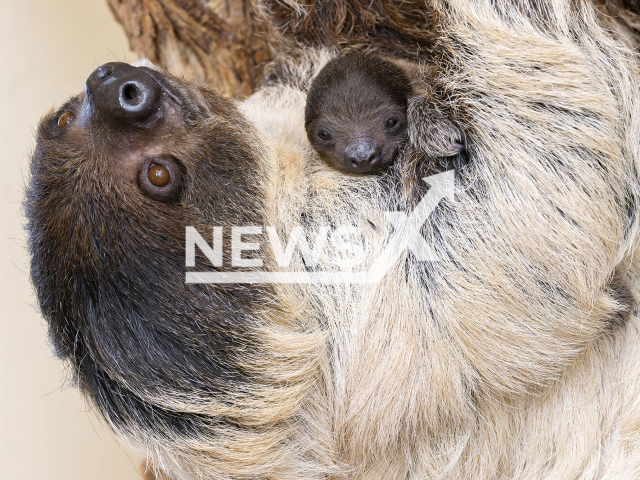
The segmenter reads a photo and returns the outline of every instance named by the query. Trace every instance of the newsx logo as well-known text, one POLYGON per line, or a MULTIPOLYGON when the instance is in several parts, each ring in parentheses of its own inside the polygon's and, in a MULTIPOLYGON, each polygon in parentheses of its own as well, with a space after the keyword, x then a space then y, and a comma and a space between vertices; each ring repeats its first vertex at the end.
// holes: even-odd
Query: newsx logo
MULTIPOLYGON (((327 244, 331 243, 338 254, 331 259, 335 266, 344 271, 330 272, 284 271, 262 271, 263 261, 259 258, 244 258, 242 252, 259 251, 260 243, 243 241, 242 236, 263 234, 263 226, 231 226, 231 267, 255 268, 251 271, 226 271, 186 272, 186 283, 194 284, 199 283, 332 283, 378 283, 406 249, 410 250, 418 261, 437 261, 435 254, 420 233, 420 229, 443 198, 448 198, 453 202, 454 186, 454 171, 451 170, 422 179, 431 186, 427 193, 410 214, 403 212, 383 212, 393 227, 393 232, 385 248, 366 272, 349 271, 360 264, 365 258, 364 244, 354 240, 363 238, 361 230, 353 226, 342 226, 331 230, 327 227, 321 227, 315 237, 315 241, 311 247, 301 226, 294 227, 290 233, 288 241, 284 247, 275 227, 266 226, 265 231, 277 264, 283 269, 289 266, 296 248, 300 250, 306 265, 312 267, 317 264, 327 244)), ((210 246, 194 227, 187 226, 186 231, 186 267, 195 267, 195 247, 197 246, 214 267, 221 267, 223 262, 223 227, 213 227, 213 242, 210 246)))

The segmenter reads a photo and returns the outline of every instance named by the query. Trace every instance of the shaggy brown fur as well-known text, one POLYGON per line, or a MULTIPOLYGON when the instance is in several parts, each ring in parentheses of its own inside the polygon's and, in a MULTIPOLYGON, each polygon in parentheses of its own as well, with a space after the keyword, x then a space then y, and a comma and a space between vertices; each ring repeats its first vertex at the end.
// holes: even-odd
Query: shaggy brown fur
MULTIPOLYGON (((116 429, 148 443, 149 449, 191 452, 193 465, 202 454, 194 442, 208 433, 221 436, 233 452, 236 437, 250 443, 264 430, 278 430, 285 437, 292 398, 299 398, 313 377, 304 373, 314 362, 297 350, 289 356, 287 344, 306 345, 314 335, 297 338, 296 315, 284 313, 272 290, 261 286, 228 285, 219 288, 184 284, 185 226, 194 226, 206 236, 213 225, 258 225, 264 217, 265 199, 259 169, 264 154, 258 134, 229 100, 171 77, 144 70, 161 84, 162 94, 150 115, 130 121, 117 116, 118 109, 101 103, 96 92, 81 93, 44 118, 39 127, 26 203, 32 260, 31 274, 42 312, 50 324, 51 340, 58 354, 70 362, 79 385, 116 429), (165 164, 180 187, 176 195, 157 197, 143 180, 150 165, 165 164), (74 120, 66 124, 59 120, 71 114, 74 120), (256 416, 249 420, 247 408, 254 409, 256 416), (269 371, 276 361, 278 371, 269 371), (290 327, 276 335, 283 325, 290 327)), ((282 454, 276 443, 267 442, 252 449, 256 460, 266 472, 282 454)), ((225 458, 214 454, 208 462, 211 470, 227 471, 225 458)), ((229 268, 228 248, 224 264, 219 270, 229 268)), ((206 267, 208 263, 202 256, 197 265, 206 267)), ((246 458, 253 473, 257 464, 246 458)))
MULTIPOLYGON (((80 384, 119 433, 148 452, 153 465, 179 479, 347 479, 351 480, 494 479, 634 479, 640 476, 640 318, 635 310, 640 274, 636 252, 639 238, 640 107, 637 63, 630 50, 604 31, 591 2, 581 1, 434 0, 430 18, 438 18, 437 50, 441 67, 430 83, 429 105, 466 132, 470 163, 456 185, 455 200, 443 200, 422 229, 441 261, 422 263, 406 252, 379 284, 238 286, 231 288, 184 285, 183 227, 243 221, 275 226, 286 237, 293 226, 359 225, 374 248, 366 254, 364 268, 371 264, 391 232, 384 211, 410 207, 424 195, 420 175, 442 169, 437 157, 408 148, 387 175, 351 178, 325 167, 306 141, 303 116, 307 84, 333 53, 315 49, 299 55, 286 67, 288 81, 263 88, 238 107, 214 94, 171 77, 158 77, 180 104, 164 103, 180 113, 143 125, 113 128, 97 119, 58 129, 56 115, 80 108, 83 94, 43 121, 33 161, 27 203, 34 284, 55 345, 73 367, 80 384), (173 203, 153 201, 121 173, 132 160, 163 154, 183 166, 181 197, 173 203)), ((335 272, 333 262, 322 260, 315 269, 335 272)), ((289 269, 308 268, 297 255, 289 269)))
POLYGON ((409 58, 415 59, 429 51, 437 37, 437 13, 428 3, 413 0, 398 2, 390 2, 383 0, 324 1, 319 0, 291 1, 265 0, 260 3, 266 17, 284 37, 294 39, 302 45, 319 47, 326 46, 351 47, 356 41, 363 47, 368 47, 376 51, 384 51, 396 55, 401 54, 409 58))
MULTIPOLYGON (((411 0, 399 2, 387 2, 383 0, 366 1, 356 0, 349 1, 297 0, 289 1, 265 0, 257 4, 265 17, 283 37, 293 40, 304 46, 324 47, 328 46, 351 47, 356 43, 373 51, 381 51, 414 59, 424 58, 439 41, 438 26, 442 12, 433 6, 433 2, 423 2, 411 0)), ((640 4, 635 0, 591 0, 599 12, 601 21, 622 41, 637 50, 640 46, 640 4)), ((545 15, 544 2, 524 1, 521 6, 514 2, 514 6, 521 9, 531 19, 545 15)))
POLYGON ((636 0, 593 0, 599 9, 603 23, 609 27, 621 40, 637 51, 640 49, 640 3, 636 0))

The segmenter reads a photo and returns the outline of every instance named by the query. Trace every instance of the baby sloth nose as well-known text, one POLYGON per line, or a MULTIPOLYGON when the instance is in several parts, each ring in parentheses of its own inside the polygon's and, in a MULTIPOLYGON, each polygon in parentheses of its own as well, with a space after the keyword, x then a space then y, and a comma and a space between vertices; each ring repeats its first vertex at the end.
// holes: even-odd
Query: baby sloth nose
POLYGON ((381 153, 375 142, 370 139, 365 138, 361 138, 353 141, 345 150, 345 166, 347 170, 359 173, 368 173, 380 167, 381 161, 381 153))
POLYGON ((161 92, 161 88, 157 81, 150 75, 146 68, 133 66, 119 62, 112 62, 101 65, 89 76, 86 82, 87 92, 92 98, 101 116, 105 119, 125 123, 145 120, 155 111, 161 92))

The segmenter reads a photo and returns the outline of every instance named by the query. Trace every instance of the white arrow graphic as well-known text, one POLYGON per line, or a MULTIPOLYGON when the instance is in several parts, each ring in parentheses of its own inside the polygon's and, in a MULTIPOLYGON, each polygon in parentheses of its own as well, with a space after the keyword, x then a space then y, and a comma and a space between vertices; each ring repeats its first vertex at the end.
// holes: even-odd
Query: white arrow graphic
POLYGON ((386 212, 387 217, 394 228, 394 232, 387 246, 373 264, 367 273, 371 283, 377 283, 382 279, 406 249, 411 250, 418 261, 439 261, 420 232, 421 228, 443 198, 454 199, 454 180, 455 176, 454 169, 422 179, 432 187, 409 215, 403 212, 386 212))

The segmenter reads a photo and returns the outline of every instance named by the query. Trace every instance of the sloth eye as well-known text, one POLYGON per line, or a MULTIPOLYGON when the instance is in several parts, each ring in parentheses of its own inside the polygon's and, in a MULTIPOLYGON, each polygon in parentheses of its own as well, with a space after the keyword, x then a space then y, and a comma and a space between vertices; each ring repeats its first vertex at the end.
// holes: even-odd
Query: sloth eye
POLYGON ((318 138, 319 138, 324 141, 330 140, 331 136, 327 131, 322 130, 318 132, 318 138))
POLYGON ((398 124, 398 120, 394 118, 391 118, 387 120, 386 124, 387 128, 393 128, 398 124))
POLYGON ((64 112, 58 119, 58 126, 59 128, 63 128, 67 126, 73 120, 74 116, 72 112, 64 112))
POLYGON ((180 167, 175 159, 171 157, 156 157, 142 162, 138 176, 138 184, 143 193, 154 200, 165 202, 175 201, 179 199, 182 183, 182 179, 183 175, 180 167))
POLYGON ((148 178, 151 184, 157 187, 165 187, 169 183, 171 179, 169 171, 165 167, 161 165, 151 164, 151 165, 148 171, 148 178))

